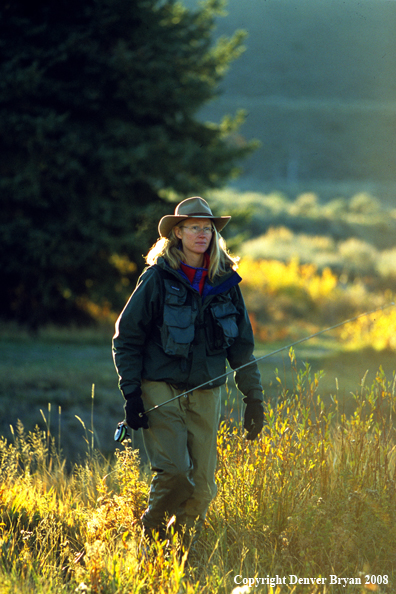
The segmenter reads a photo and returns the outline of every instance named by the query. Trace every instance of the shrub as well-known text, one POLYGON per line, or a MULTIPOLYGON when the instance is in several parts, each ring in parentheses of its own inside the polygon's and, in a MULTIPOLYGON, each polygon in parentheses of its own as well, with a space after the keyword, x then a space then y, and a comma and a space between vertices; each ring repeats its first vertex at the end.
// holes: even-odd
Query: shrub
POLYGON ((364 317, 360 318, 349 324, 342 329, 341 337, 347 349, 365 348, 369 347, 379 351, 384 349, 396 351, 396 308, 392 307, 393 308, 364 317))
POLYGON ((379 200, 365 192, 363 192, 355 195, 351 198, 349 207, 351 212, 362 214, 371 214, 379 212, 381 209, 381 204, 379 200))

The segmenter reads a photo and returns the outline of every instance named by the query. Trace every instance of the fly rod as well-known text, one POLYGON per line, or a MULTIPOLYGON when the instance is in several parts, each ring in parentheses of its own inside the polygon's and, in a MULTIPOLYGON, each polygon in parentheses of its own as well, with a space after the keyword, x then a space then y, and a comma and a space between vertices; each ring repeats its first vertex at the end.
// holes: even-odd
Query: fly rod
POLYGON ((194 391, 213 384, 215 382, 241 370, 257 362, 268 358, 283 351, 294 347, 313 338, 321 335, 335 329, 361 318, 362 318, 396 305, 392 302, 373 310, 363 313, 348 319, 313 334, 307 337, 302 338, 288 345, 282 347, 272 352, 254 359, 248 362, 217 377, 207 381, 176 396, 164 402, 154 406, 143 413, 139 413, 140 417, 176 400, 187 396, 194 391))
MULTIPOLYGON (((312 334, 310 336, 302 338, 290 344, 284 346, 272 352, 254 359, 246 363, 235 369, 232 369, 217 377, 207 381, 176 396, 152 407, 143 413, 138 413, 140 417, 181 398, 186 397, 195 390, 211 385, 215 382, 241 370, 253 364, 268 358, 283 351, 294 347, 302 343, 359 319, 373 314, 379 311, 382 311, 390 307, 395 306, 395 302, 391 302, 385 305, 358 315, 348 319, 312 334)), ((121 441, 128 436, 126 424, 126 420, 118 423, 114 438, 117 441, 121 441)))

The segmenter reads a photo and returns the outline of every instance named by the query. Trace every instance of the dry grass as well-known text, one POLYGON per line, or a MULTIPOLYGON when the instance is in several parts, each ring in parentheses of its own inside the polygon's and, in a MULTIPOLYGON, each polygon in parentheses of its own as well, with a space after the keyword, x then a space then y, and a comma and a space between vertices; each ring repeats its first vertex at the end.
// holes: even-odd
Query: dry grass
MULTIPOLYGON (((122 447, 111 464, 96 449, 92 438, 98 427, 84 428, 87 456, 77 464, 65 459, 51 433, 49 413, 42 413, 47 430, 26 431, 20 422, 10 441, 0 437, 0 594, 62 593, 115 594, 147 593, 228 594, 237 586, 233 577, 302 576, 335 576, 362 579, 362 585, 317 586, 288 584, 272 589, 267 582, 252 590, 274 594, 282 592, 309 594, 335 592, 362 594, 365 575, 388 576, 388 584, 370 584, 371 591, 393 593, 396 574, 396 517, 395 508, 396 454, 394 420, 396 402, 395 377, 387 379, 381 368, 370 385, 357 379, 353 405, 345 412, 341 390, 324 394, 320 373, 313 373, 308 363, 299 370, 292 350, 287 385, 277 372, 266 409, 266 428, 258 442, 246 443, 239 427, 224 421, 219 431, 217 482, 220 490, 210 509, 193 565, 179 556, 177 535, 171 535, 168 547, 157 542, 150 559, 139 555, 140 529, 139 519, 147 499, 148 481, 141 471, 139 459, 131 444, 122 447)), ((294 203, 278 195, 269 197, 243 196, 241 202, 260 205, 252 222, 261 235, 264 218, 281 225, 292 222, 291 229, 266 232, 266 248, 277 248, 277 259, 242 260, 243 289, 258 339, 264 342, 293 340, 394 299, 391 291, 385 292, 380 280, 394 275, 393 250, 386 242, 394 238, 395 212, 391 211, 379 245, 370 242, 385 219, 378 202, 364 195, 320 205, 315 195, 304 195, 294 203), (279 257, 283 239, 302 253, 341 255, 355 266, 354 278, 306 259, 279 257), (345 233, 337 244, 329 235, 301 238, 292 225, 322 225, 345 233), (358 276, 369 265, 376 279, 358 276), (351 234, 365 229, 364 240, 351 240, 351 234)), ((80 333, 83 352, 74 366, 76 332, 47 329, 34 344, 30 336, 15 338, 15 328, 1 338, 8 345, 0 374, 3 387, 3 417, 8 420, 11 406, 21 407, 29 398, 29 411, 56 396, 65 412, 75 401, 76 383, 86 409, 90 409, 89 386, 98 378, 97 400, 106 402, 106 433, 112 409, 121 410, 121 402, 114 405, 116 389, 109 349, 110 335, 107 327, 98 347, 96 334, 80 333), (32 355, 32 363, 21 362, 22 347, 32 355)), ((395 312, 390 308, 374 318, 363 318, 343 328, 338 337, 344 349, 377 348, 384 362, 395 347, 395 312)), ((338 358, 334 386, 341 371, 338 358)))
MULTIPOLYGON (((396 524, 395 503, 396 457, 394 420, 396 400, 395 379, 388 380, 380 369, 370 387, 363 380, 354 395, 355 409, 350 416, 345 415, 335 393, 332 406, 326 409, 320 396, 320 373, 314 375, 307 364, 299 370, 292 350, 290 356, 294 379, 292 388, 286 388, 278 376, 279 392, 278 404, 266 406, 266 428, 260 440, 252 443, 245 441, 239 429, 223 421, 219 431, 217 480, 219 491, 211 509, 191 567, 178 554, 177 536, 171 534, 168 546, 156 543, 153 555, 147 558, 139 554, 140 517, 146 502, 148 482, 141 474, 137 453, 127 445, 120 449, 112 466, 94 450, 89 451, 85 460, 68 473, 51 437, 38 430, 26 434, 20 424, 12 444, 0 440, 0 594, 22 593, 77 592, 124 594, 135 592, 229 594, 236 586, 233 577, 300 576, 323 576, 358 577, 365 574, 388 575, 389 585, 374 586, 376 592, 392 592, 396 566, 396 524)), ((282 592, 364 592, 363 586, 331 587, 283 585, 282 592)), ((262 583, 255 591, 276 592, 262 583)))

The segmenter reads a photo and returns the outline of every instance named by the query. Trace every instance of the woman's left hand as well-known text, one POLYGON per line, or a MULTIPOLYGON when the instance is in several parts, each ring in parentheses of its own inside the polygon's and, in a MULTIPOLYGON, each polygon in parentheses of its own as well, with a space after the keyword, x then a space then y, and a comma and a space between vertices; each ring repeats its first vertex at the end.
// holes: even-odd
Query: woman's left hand
POLYGON ((246 440, 254 440, 262 430, 264 422, 264 410, 262 402, 255 400, 247 401, 244 419, 244 427, 248 432, 246 436, 246 440))

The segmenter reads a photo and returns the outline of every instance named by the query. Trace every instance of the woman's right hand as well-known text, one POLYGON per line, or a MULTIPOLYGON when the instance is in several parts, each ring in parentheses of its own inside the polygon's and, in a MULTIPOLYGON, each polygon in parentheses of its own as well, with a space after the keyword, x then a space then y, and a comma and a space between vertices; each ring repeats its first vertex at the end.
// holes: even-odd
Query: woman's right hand
POLYGON ((136 388, 134 392, 125 396, 126 399, 125 408, 126 421, 129 427, 136 431, 140 428, 147 429, 149 428, 148 419, 147 415, 144 414, 144 406, 143 401, 141 397, 141 388, 136 388))

